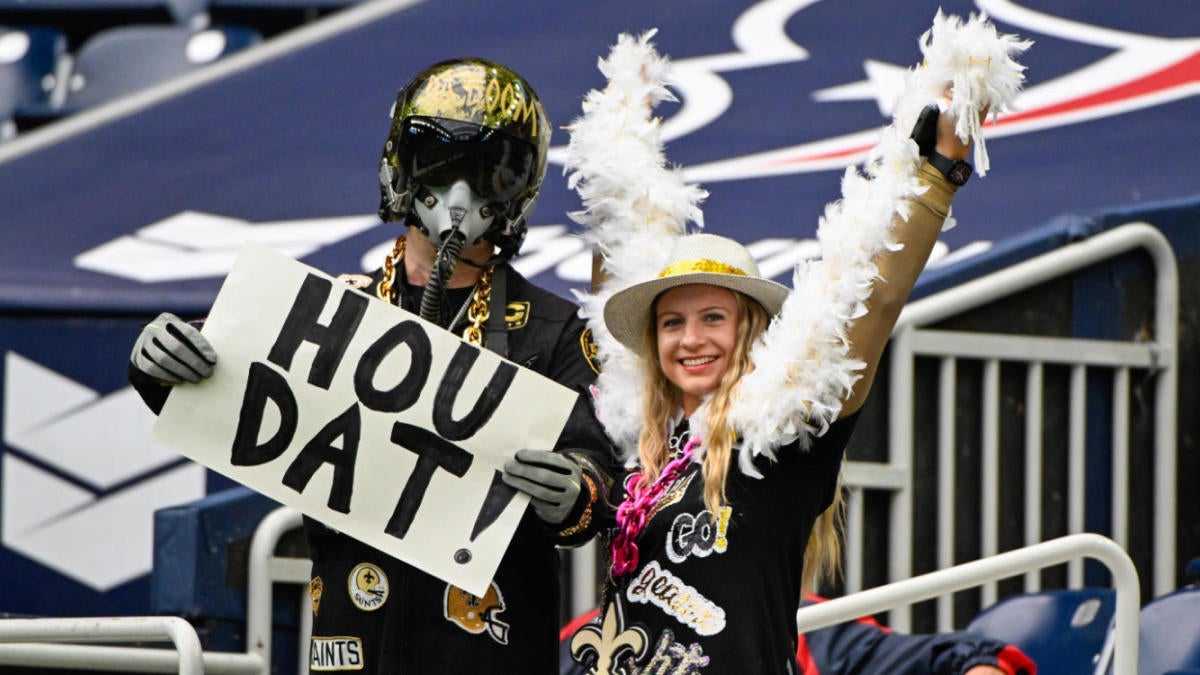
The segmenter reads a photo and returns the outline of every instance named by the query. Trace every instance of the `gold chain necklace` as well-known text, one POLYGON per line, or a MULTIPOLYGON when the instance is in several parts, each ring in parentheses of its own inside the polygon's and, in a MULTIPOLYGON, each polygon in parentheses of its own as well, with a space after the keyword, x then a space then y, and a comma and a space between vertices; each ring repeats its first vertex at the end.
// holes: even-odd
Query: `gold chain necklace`
POLYGON ((394 284, 396 270, 404 259, 406 248, 406 237, 402 235, 396 239, 393 249, 385 259, 383 267, 383 277, 377 285, 376 290, 377 297, 391 304, 396 304, 396 290, 394 284))
POLYGON ((463 339, 474 345, 482 346, 484 341, 483 325, 488 319, 490 315, 489 302, 491 297, 493 268, 489 267, 483 269, 482 273, 475 287, 467 314, 469 322, 462 335, 463 339))
MULTIPOLYGON (((483 269, 482 273, 474 288, 468 309, 467 316, 470 322, 463 332, 462 337, 473 345, 482 346, 484 339, 483 325, 490 316, 489 304, 492 290, 492 279, 494 268, 488 267, 483 269)), ((385 259, 383 267, 383 277, 377 285, 376 293, 379 298, 391 304, 395 304, 398 292, 395 280, 396 274, 404 259, 406 248, 406 237, 402 235, 396 239, 393 249, 385 259)))

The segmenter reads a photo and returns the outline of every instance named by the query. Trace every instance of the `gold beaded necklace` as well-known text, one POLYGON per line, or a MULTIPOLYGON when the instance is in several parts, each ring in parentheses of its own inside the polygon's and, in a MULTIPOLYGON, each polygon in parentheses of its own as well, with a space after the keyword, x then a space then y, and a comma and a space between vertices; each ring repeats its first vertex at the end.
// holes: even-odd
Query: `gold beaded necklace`
MULTIPOLYGON (((482 346, 484 339, 483 325, 490 317, 489 305, 492 289, 493 267, 485 267, 475 285, 467 312, 469 323, 462 333, 463 339, 474 345, 482 346)), ((395 282, 397 271, 401 266, 404 259, 406 248, 406 237, 402 235, 396 239, 393 249, 385 259, 383 267, 383 277, 377 285, 376 293, 379 298, 391 304, 396 304, 398 292, 397 286, 395 282)))

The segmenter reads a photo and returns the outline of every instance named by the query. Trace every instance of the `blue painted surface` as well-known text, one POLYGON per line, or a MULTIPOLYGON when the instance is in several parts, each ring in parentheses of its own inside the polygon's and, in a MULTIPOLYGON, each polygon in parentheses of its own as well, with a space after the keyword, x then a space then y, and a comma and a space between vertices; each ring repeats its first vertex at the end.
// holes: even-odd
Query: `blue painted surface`
MULTIPOLYGON (((0 164, 0 349, 32 360, 106 395, 124 386, 123 368, 138 327, 161 309, 203 314, 215 295, 222 275, 163 282, 145 282, 79 268, 77 256, 187 210, 257 223, 373 214, 377 206, 376 167, 387 124, 387 113, 397 88, 427 64, 452 56, 481 55, 509 64, 532 82, 547 106, 560 146, 587 90, 605 84, 595 65, 620 33, 657 27, 660 50, 678 61, 734 52, 733 27, 750 5, 730 0, 598 0, 591 2, 441 0, 421 3, 140 110, 0 164)), ((1132 219, 1147 219, 1166 231, 1182 257, 1200 250, 1194 159, 1199 142, 1200 17, 1190 0, 1163 0, 1134 4, 1112 0, 1052 0, 1023 6, 1077 23, 1078 33, 1057 34, 1046 21, 998 20, 999 28, 1037 40, 1027 57, 1029 89, 1044 86, 1048 98, 1097 116, 992 139, 992 173, 969 184, 954 206, 959 226, 942 237, 951 253, 977 241, 995 242, 990 252, 953 266, 929 269, 916 292, 924 295, 1132 219), (1111 93, 1093 80, 1092 102, 1070 102, 1059 79, 1104 62, 1129 33, 1164 38, 1181 54, 1174 68, 1111 93), (1163 98, 1138 108, 1133 94, 1157 88, 1163 98), (1104 108, 1094 102, 1103 94, 1128 108, 1104 108)), ((808 59, 723 71, 733 103, 707 125, 668 143, 668 157, 688 168, 876 128, 886 121, 873 98, 819 102, 816 92, 865 80, 866 60, 909 66, 920 58, 916 40, 938 8, 964 15, 983 6, 962 0, 827 0, 823 2, 759 3, 754 8, 791 6, 774 25, 808 53, 808 59)), ((838 196, 839 169, 758 178, 733 175, 705 182, 707 229, 748 241, 812 237, 824 204, 838 196)), ((9 612, 139 613, 150 606, 146 577, 101 594, 85 588, 4 547, 0 559, 9 612)), ((360 270, 363 252, 395 236, 395 228, 378 225, 302 257, 305 262, 334 273, 360 270)), ((566 214, 580 205, 552 165, 532 225, 573 227, 566 214)), ((552 266, 533 280, 563 294, 584 284, 557 275, 552 266)), ((659 112, 669 121, 680 105, 664 103, 659 112)), ((689 104, 711 99, 698 91, 689 104)), ((213 479, 210 491, 229 486, 213 479)))

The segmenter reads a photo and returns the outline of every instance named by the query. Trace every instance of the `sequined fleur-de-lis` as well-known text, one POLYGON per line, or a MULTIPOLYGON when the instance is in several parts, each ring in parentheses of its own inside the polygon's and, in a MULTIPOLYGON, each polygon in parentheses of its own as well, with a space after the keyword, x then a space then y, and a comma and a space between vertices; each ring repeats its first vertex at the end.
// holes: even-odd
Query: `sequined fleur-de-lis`
POLYGON ((635 660, 644 654, 647 644, 647 638, 643 630, 637 627, 625 629, 623 613, 619 601, 611 604, 605 610, 602 624, 598 627, 594 624, 585 625, 572 637, 570 645, 571 652, 578 660, 589 651, 594 651, 598 657, 592 673, 596 675, 611 675, 623 652, 629 651, 635 660))

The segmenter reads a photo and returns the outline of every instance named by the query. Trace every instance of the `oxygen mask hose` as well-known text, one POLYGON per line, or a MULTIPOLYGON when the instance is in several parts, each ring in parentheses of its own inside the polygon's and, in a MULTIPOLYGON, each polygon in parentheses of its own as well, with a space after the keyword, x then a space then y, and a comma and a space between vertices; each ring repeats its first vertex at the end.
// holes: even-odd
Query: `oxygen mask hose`
POLYGON ((459 261, 461 252, 466 242, 465 236, 460 232, 457 224, 448 234, 439 250, 422 296, 420 311, 421 318, 441 326, 441 309, 444 290, 459 261))

